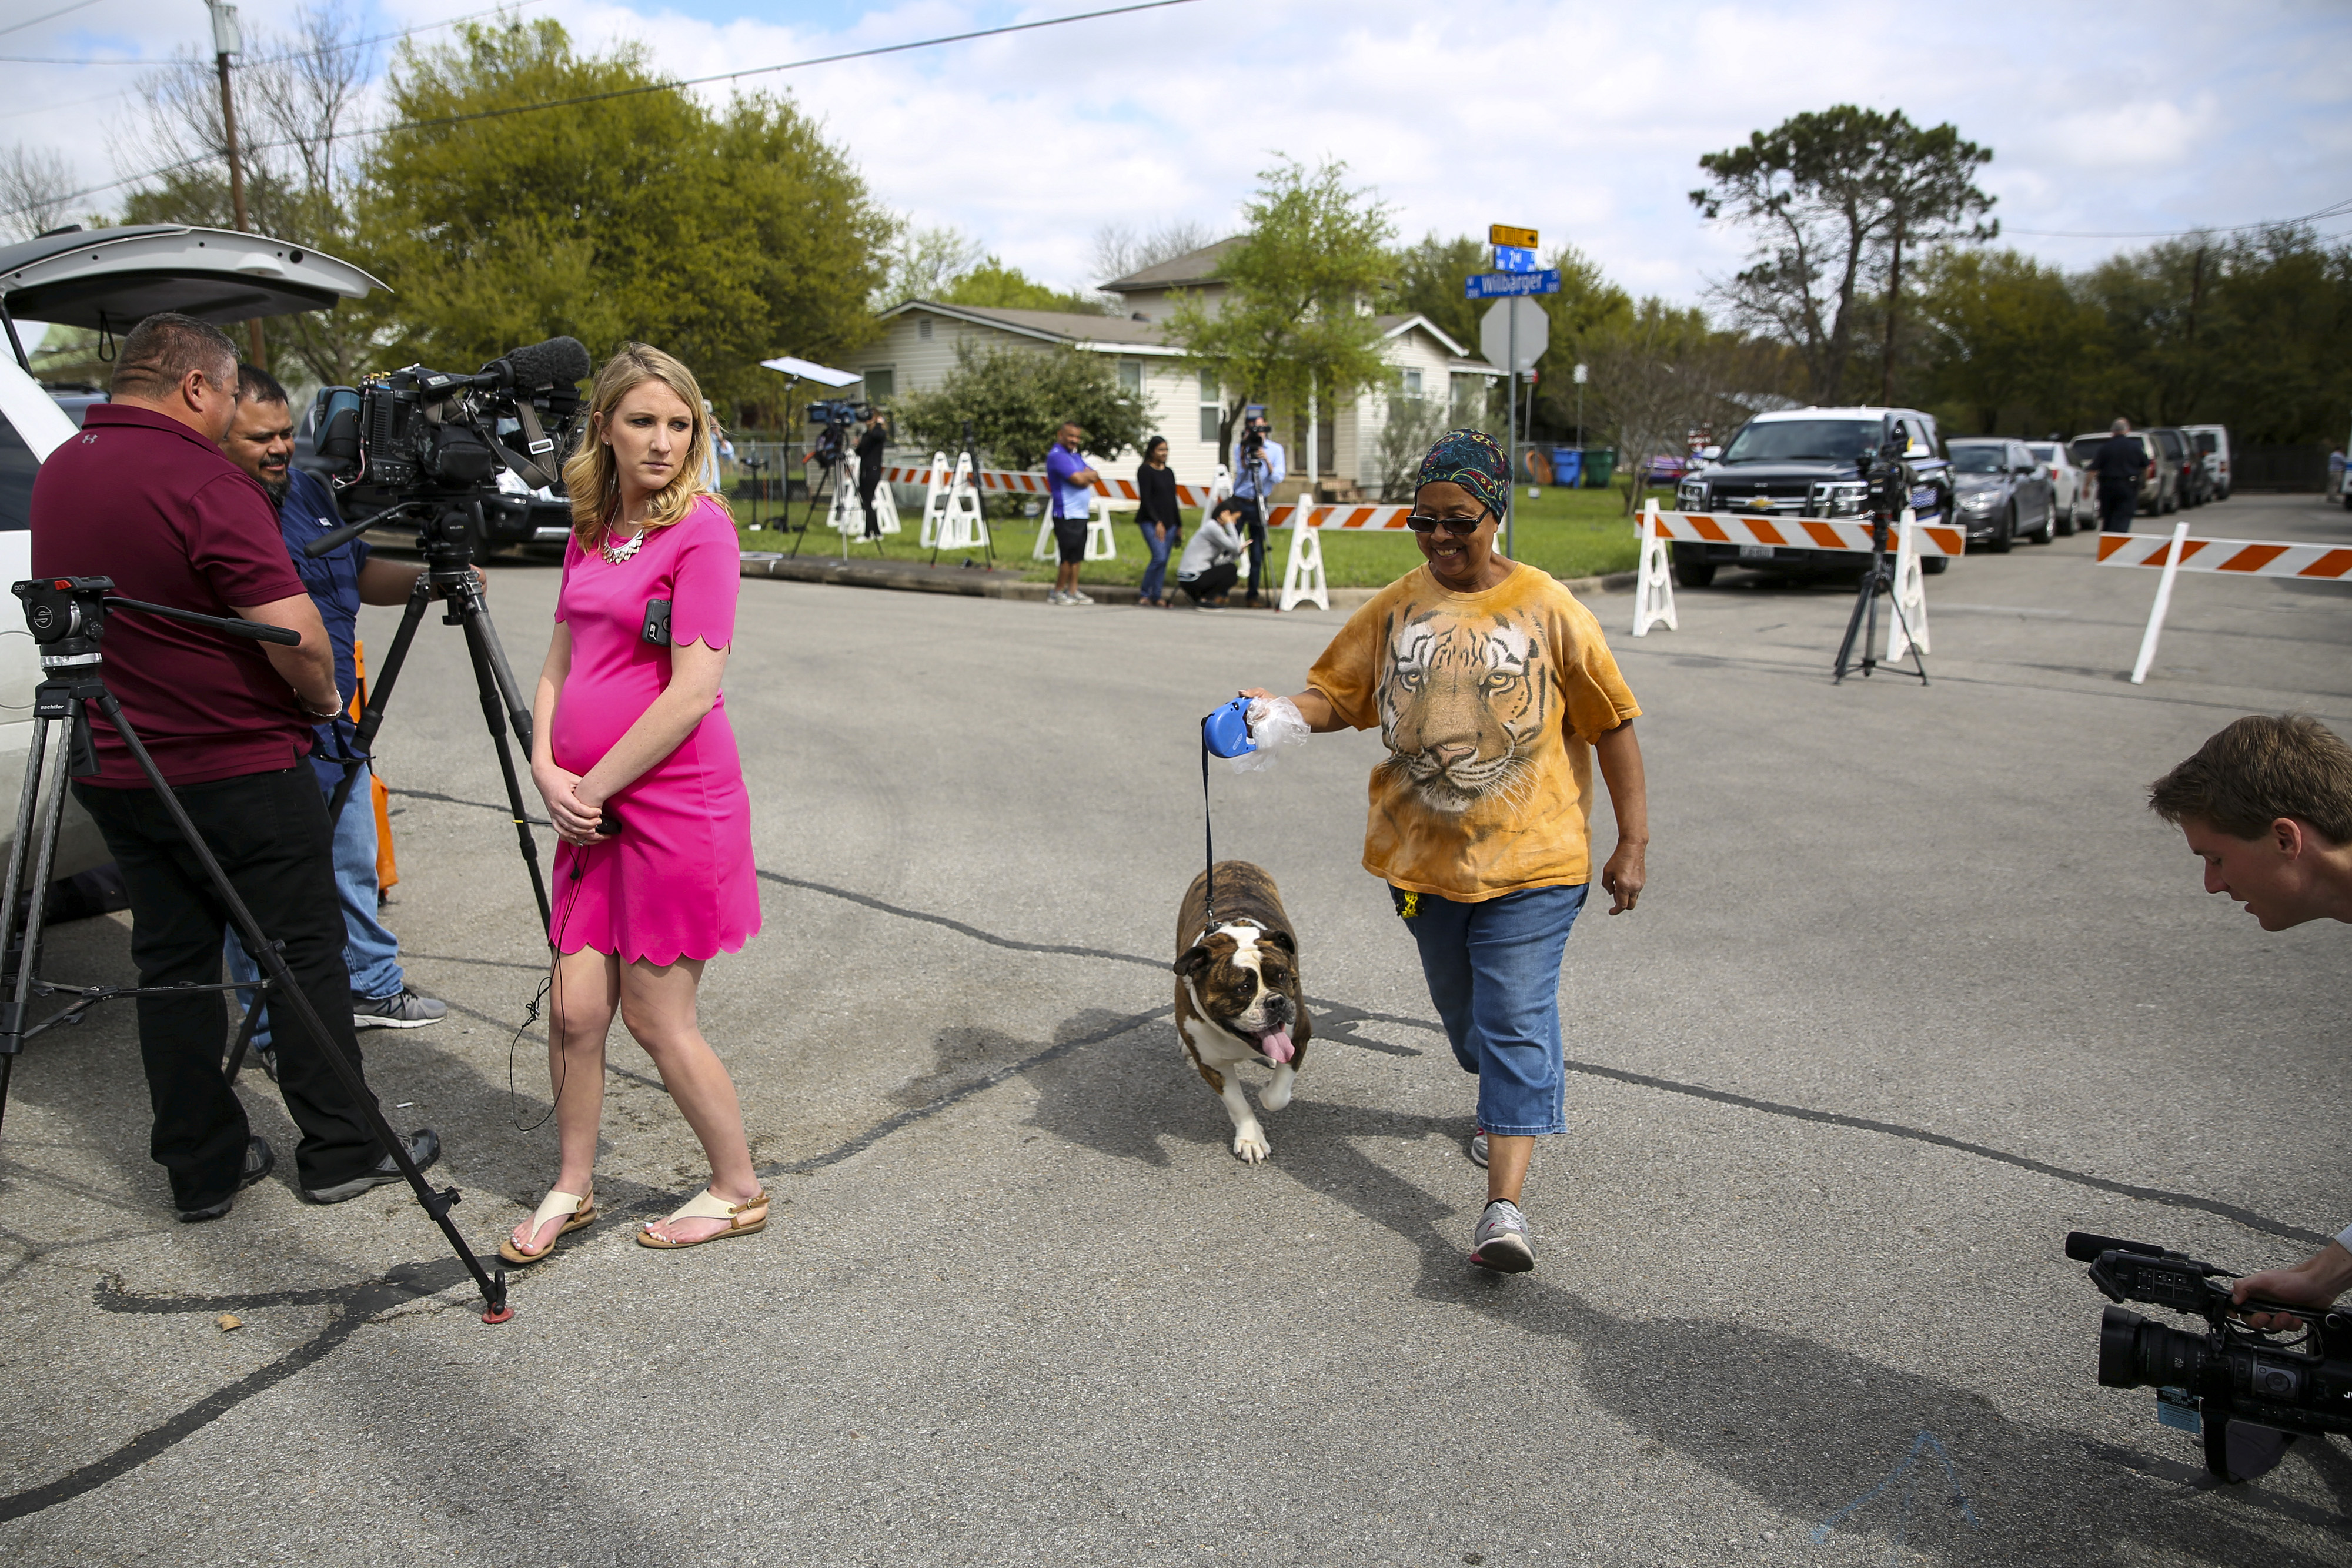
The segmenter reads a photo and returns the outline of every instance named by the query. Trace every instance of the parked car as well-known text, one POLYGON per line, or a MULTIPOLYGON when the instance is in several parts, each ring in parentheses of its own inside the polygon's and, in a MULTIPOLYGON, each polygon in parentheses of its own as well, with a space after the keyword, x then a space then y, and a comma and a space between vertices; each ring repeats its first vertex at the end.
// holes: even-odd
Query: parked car
MULTIPOLYGON (((383 285, 354 267, 268 236, 179 225, 142 225, 83 231, 77 226, 0 249, 0 296, 11 319, 121 331, 148 313, 173 308, 219 323, 323 308, 339 298, 361 298, 383 285)), ((19 607, 5 588, 30 576, 29 501, 35 475, 49 453, 73 436, 83 413, 104 396, 86 389, 52 395, 29 374, 9 329, 0 329, 0 625, 21 624, 19 607)), ((0 636, 0 857, 8 852, 30 738, 32 690, 40 678, 35 646, 26 636, 0 636)), ((66 800, 53 876, 61 880, 110 860, 94 825, 76 802, 66 800)))
MULTIPOLYGON (((2140 515, 2157 515, 2178 510, 2179 471, 2164 465, 2148 432, 2137 431, 2130 434, 2141 445, 2146 460, 2137 507, 2140 515)), ((2088 471, 2099 448, 2111 437, 2107 431, 2076 436, 2069 444, 2076 465, 2088 471)))
POLYGON ((2053 482, 2045 466, 2023 442, 1995 438, 1954 439, 1948 444, 1956 489, 1955 517, 1964 525, 1969 543, 1985 542, 1995 553, 2007 553, 2020 537, 2045 545, 2054 538, 2057 515, 2053 482))
POLYGON ((2189 438, 2202 460, 2208 475, 2212 499, 2228 500, 2231 491, 2231 440, 2227 427, 2217 424, 2181 426, 2183 434, 2189 438))
POLYGON ((2177 427, 2157 427, 2148 431, 2161 455, 2159 460, 2171 465, 2177 472, 2176 509, 2189 509, 2202 505, 2211 497, 2209 479, 2193 440, 2177 427))
POLYGON ((2055 436, 2047 442, 2026 442, 2027 449, 2050 475, 2057 515, 2057 532, 2062 536, 2072 536, 2079 528, 2095 531, 2098 525, 2095 477, 2074 463, 2069 445, 2055 436))
MULTIPOLYGON (((1877 449, 1886 418, 1897 421, 1916 480, 1909 503, 1919 521, 1941 520, 1951 514, 1953 483, 1933 417, 1916 410, 1859 406, 1780 410, 1757 415, 1739 429, 1709 465, 1681 479, 1676 506, 1683 511, 1795 517, 1853 517, 1864 515, 1867 489, 1857 463, 1863 453, 1877 449)), ((1706 587, 1725 564, 1785 574, 1854 570, 1861 559, 1853 554, 1794 547, 1677 542, 1672 547, 1675 581, 1685 587, 1706 587)), ((1921 561, 1925 572, 1942 571, 1948 558, 1929 555, 1921 561)))

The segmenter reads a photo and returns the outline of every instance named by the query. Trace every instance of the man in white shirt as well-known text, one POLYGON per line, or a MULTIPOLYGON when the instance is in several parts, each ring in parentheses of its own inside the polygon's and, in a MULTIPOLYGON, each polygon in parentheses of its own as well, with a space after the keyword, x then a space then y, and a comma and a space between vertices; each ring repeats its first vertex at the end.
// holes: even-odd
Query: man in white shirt
POLYGON ((1286 478, 1286 460, 1284 446, 1271 436, 1265 414, 1261 411, 1248 414, 1234 449, 1233 497, 1242 503, 1241 518, 1248 536, 1250 556, 1245 604, 1257 606, 1266 547, 1265 511, 1273 503, 1275 488, 1286 478))
POLYGON ((1245 505, 1235 497, 1221 497, 1187 543, 1178 567, 1177 582, 1197 607, 1207 611, 1225 608, 1225 597, 1238 578, 1236 561, 1245 547, 1241 527, 1245 505))
MULTIPOLYGON (((2281 931, 2321 917, 2352 924, 2352 747, 2309 716, 2243 716, 2208 739, 2200 751, 2150 788, 2150 809, 2182 830, 2189 849, 2203 859, 2207 892, 2229 894, 2267 931, 2281 931)), ((2352 1288, 2352 1224, 2301 1265, 2249 1275, 2236 1281, 2232 1296, 2242 1301, 2252 1296, 2312 1307, 2326 1307, 2352 1288)), ((2249 1318, 2255 1327, 2271 1326, 2267 1314, 2249 1318)))

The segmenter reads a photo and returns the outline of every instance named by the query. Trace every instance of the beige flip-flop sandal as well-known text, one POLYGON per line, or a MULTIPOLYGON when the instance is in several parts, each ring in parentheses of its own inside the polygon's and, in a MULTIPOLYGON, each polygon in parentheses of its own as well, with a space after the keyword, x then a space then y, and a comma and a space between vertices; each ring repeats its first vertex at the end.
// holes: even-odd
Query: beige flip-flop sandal
POLYGON ((592 1224, 598 1218, 593 1192, 577 1195, 551 1190, 535 1209, 529 1233, 536 1238, 548 1221, 560 1216, 567 1217, 563 1225, 538 1252, 525 1252, 516 1246, 510 1235, 500 1243, 499 1254, 506 1261, 518 1265, 530 1265, 549 1257, 562 1236, 592 1224))
POLYGON ((635 1234, 639 1245, 660 1249, 678 1249, 731 1237, 754 1234, 764 1228, 769 1217, 764 1211, 757 1220, 746 1223, 740 1217, 747 1210, 766 1207, 771 1200, 763 1189, 740 1204, 730 1204, 706 1188, 660 1222, 648 1222, 635 1234), (695 1240, 673 1241, 656 1235, 649 1227, 654 1223, 667 1223, 691 1218, 726 1219, 728 1228, 695 1240))

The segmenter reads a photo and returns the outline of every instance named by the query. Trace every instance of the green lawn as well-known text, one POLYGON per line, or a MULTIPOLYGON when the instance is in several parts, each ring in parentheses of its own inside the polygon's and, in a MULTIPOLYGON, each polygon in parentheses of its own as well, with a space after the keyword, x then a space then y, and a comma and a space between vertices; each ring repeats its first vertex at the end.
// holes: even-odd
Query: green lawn
MULTIPOLYGON (((1622 515, 1622 490, 1567 490, 1547 487, 1532 501, 1523 486, 1517 500, 1517 557, 1563 579, 1633 570, 1639 559, 1633 523, 1622 515)), ((1321 533, 1326 572, 1329 586, 1380 587, 1403 575, 1422 561, 1413 538, 1403 530, 1357 533, 1333 529, 1321 533)), ((990 518, 1000 563, 1022 567, 1029 580, 1050 580, 1053 566, 1028 559, 1037 536, 1038 518, 990 518)), ((1087 563, 1080 573, 1083 583, 1139 583, 1147 557, 1138 528, 1123 521, 1113 531, 1118 553, 1115 559, 1087 563)), ((915 544, 920 517, 910 511, 901 516, 904 533, 884 538, 878 551, 882 559, 921 560, 929 557, 915 544)), ((791 549, 793 538, 767 528, 756 533, 740 528, 749 506, 739 499, 735 506, 745 549, 791 549)), ((822 517, 802 544, 802 553, 839 556, 839 538, 824 528, 822 517)), ((1269 537, 1269 566, 1278 587, 1292 536, 1285 529, 1269 537)), ((853 541, 852 558, 877 559, 877 546, 853 541)), ((1185 511, 1187 536, 1199 514, 1185 511)))

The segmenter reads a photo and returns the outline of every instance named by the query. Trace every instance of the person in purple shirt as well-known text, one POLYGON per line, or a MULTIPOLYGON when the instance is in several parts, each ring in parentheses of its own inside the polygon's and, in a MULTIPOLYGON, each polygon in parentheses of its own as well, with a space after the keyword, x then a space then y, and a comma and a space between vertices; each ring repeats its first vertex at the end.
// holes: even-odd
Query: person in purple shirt
POLYGON ((1055 587, 1048 594, 1049 604, 1089 604, 1093 600, 1076 590, 1077 579, 1086 546, 1097 474, 1079 454, 1085 433, 1075 421, 1061 424, 1046 460, 1058 567, 1055 587))

